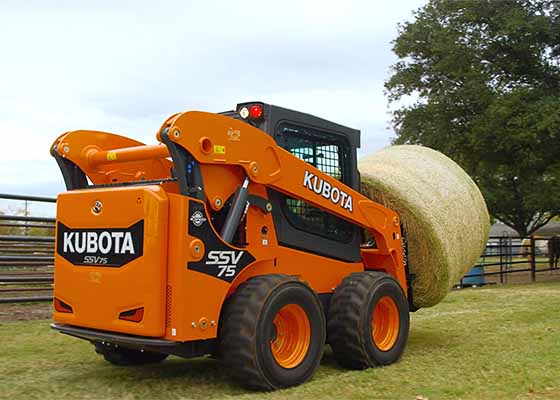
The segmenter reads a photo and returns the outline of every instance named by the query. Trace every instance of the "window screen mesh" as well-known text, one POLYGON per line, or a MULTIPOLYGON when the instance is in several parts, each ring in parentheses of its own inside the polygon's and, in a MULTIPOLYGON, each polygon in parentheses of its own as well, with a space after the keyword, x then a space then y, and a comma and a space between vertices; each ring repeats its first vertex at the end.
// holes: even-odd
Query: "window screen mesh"
MULTIPOLYGON (((278 128, 284 148, 302 160, 342 182, 347 182, 347 173, 348 147, 343 139, 337 135, 304 127, 299 127, 288 124, 283 124, 278 128)), ((305 202, 285 195, 283 207, 288 220, 297 228, 333 240, 346 243, 352 240, 354 233, 354 228, 352 224, 305 202)))
POLYGON ((339 155, 340 149, 338 145, 331 144, 333 145, 320 145, 312 147, 293 147, 289 149, 292 154, 305 161, 324 172, 337 179, 342 181, 342 174, 339 159, 339 155))

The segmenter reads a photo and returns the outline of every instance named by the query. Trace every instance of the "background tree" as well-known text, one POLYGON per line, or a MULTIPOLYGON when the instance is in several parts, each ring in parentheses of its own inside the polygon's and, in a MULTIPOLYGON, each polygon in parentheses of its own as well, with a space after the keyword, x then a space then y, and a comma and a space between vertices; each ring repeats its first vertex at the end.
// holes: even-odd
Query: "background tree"
POLYGON ((395 143, 421 144, 441 151, 455 160, 470 173, 480 186, 492 215, 513 228, 521 235, 531 234, 560 213, 560 2, 556 0, 500 0, 432 0, 414 13, 415 20, 399 25, 399 34, 392 49, 400 59, 392 68, 392 77, 385 83, 390 102, 400 106, 393 114, 393 123, 397 136, 395 143))

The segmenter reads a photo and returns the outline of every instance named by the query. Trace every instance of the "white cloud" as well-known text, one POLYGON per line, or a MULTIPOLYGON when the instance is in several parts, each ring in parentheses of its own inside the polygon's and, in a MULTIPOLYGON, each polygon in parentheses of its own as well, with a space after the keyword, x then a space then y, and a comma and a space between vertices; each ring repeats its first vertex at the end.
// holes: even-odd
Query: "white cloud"
POLYGON ((169 114, 185 109, 230 110, 239 101, 257 99, 317 115, 362 130, 362 148, 367 151, 388 145, 391 132, 386 129, 388 119, 383 83, 394 60, 389 43, 396 37, 396 23, 411 18, 412 10, 424 4, 423 0, 402 0, 398 2, 340 1, 227 2, 173 1, 103 1, 89 2, 63 1, 5 1, 0 4, 0 137, 2 141, 0 148, 0 191, 10 189, 31 193, 37 188, 58 188, 47 183, 61 181, 54 162, 48 154, 51 143, 62 132, 75 129, 96 129, 124 134, 146 142, 153 142, 156 129, 169 114))

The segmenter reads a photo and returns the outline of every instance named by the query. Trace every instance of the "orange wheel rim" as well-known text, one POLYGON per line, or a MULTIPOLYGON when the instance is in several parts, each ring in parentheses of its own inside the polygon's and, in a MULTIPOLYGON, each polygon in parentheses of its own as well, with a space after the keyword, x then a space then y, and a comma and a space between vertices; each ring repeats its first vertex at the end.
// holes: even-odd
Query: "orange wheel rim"
POLYGON ((272 354, 278 364, 284 368, 295 368, 302 362, 306 355, 310 346, 311 334, 310 323, 306 313, 301 306, 294 304, 288 304, 280 309, 273 321, 276 333, 275 338, 270 342, 272 354))
POLYGON ((393 347, 397 339, 400 325, 398 308, 394 300, 390 296, 381 297, 375 306, 371 320, 371 327, 372 337, 375 344, 381 351, 388 351, 393 347))

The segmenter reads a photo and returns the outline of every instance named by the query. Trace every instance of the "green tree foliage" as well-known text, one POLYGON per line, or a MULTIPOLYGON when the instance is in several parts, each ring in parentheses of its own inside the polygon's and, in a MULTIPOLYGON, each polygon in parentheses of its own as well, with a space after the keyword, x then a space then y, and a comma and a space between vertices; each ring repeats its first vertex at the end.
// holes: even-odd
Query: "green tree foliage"
POLYGON ((469 172, 481 187, 492 215, 513 228, 521 235, 530 234, 560 213, 560 2, 543 0, 432 0, 415 12, 415 20, 399 25, 399 35, 392 48, 400 60, 392 67, 392 75, 386 84, 389 100, 399 108, 393 113, 393 123, 397 136, 395 143, 421 144, 441 151, 455 160, 469 172))

